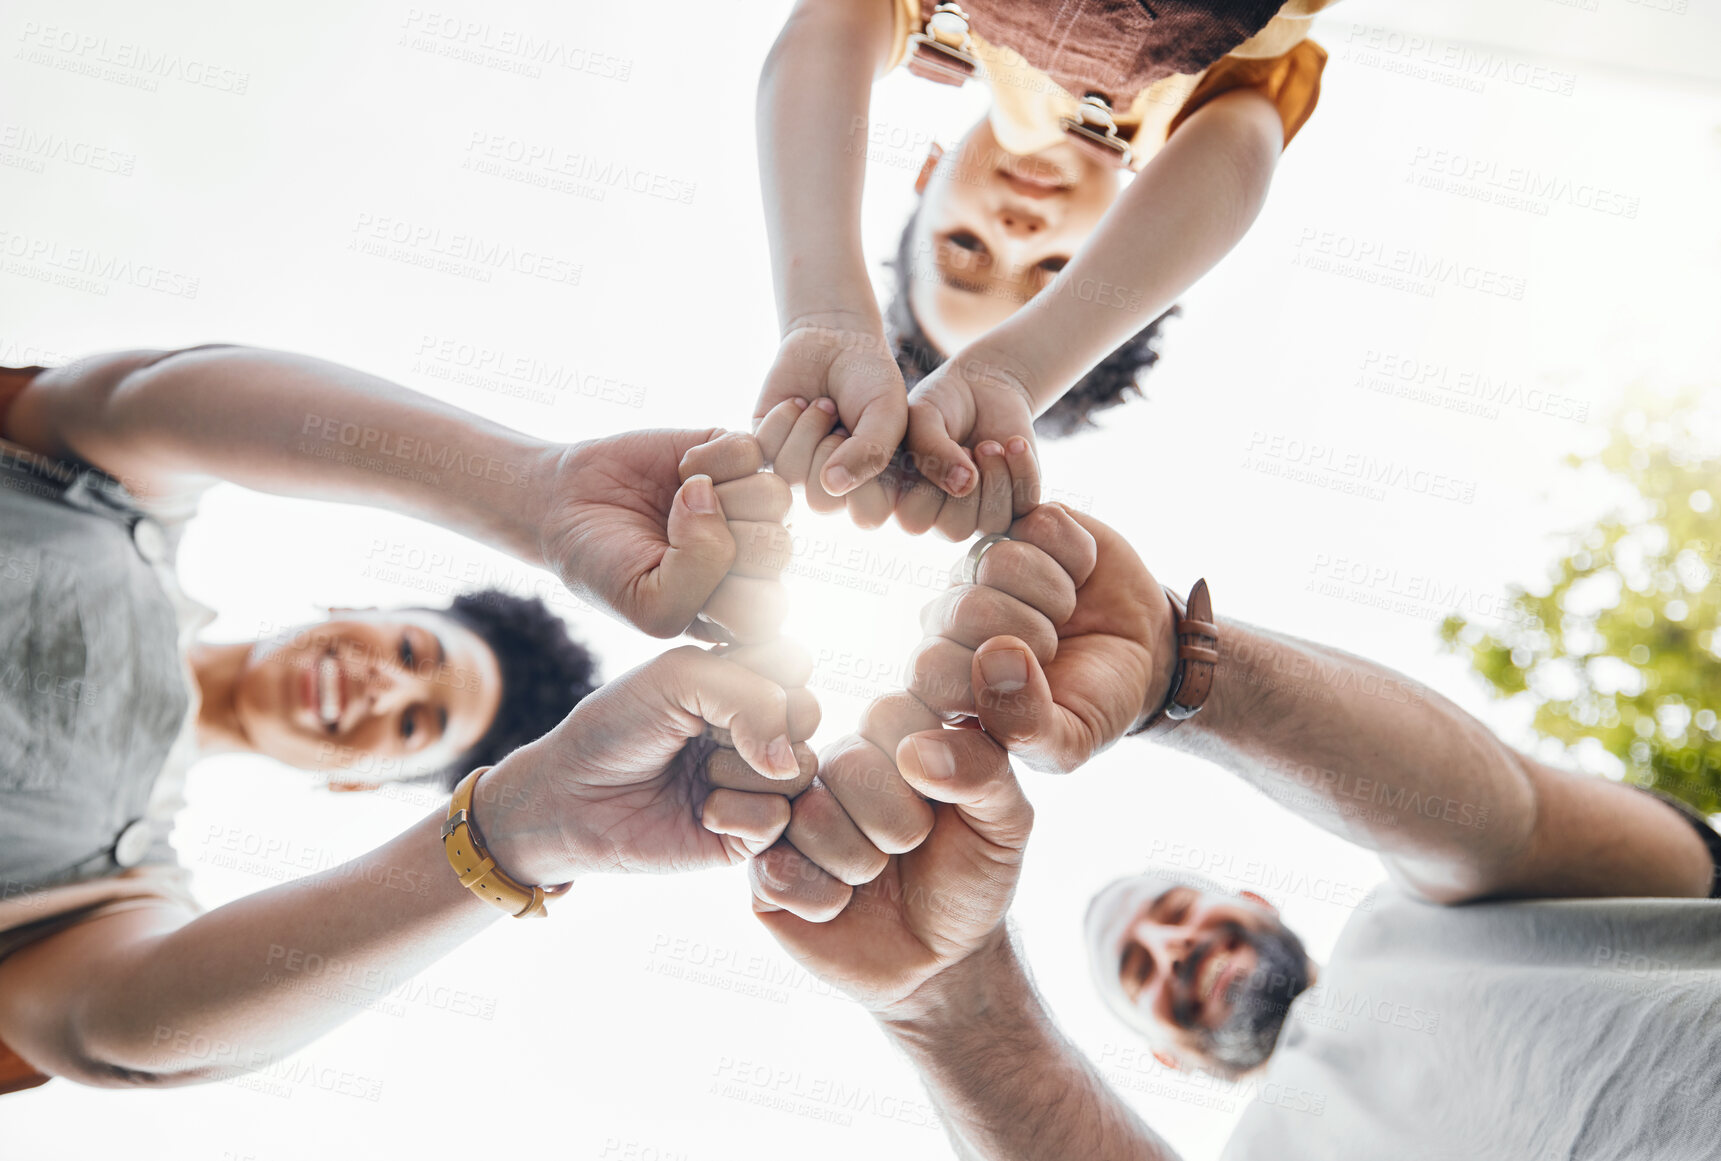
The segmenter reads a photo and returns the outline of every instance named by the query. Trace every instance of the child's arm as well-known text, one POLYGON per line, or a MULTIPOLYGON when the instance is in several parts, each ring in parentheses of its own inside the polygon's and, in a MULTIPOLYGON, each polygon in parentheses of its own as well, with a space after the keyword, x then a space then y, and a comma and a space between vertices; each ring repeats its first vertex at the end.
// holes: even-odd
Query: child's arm
POLYGON ((809 407, 800 426, 826 425, 815 433, 801 431, 765 451, 790 483, 807 483, 809 500, 825 500, 811 474, 813 448, 837 421, 853 436, 829 456, 820 478, 831 495, 841 495, 874 477, 888 462, 906 430, 906 387, 890 353, 862 251, 860 221, 867 140, 867 115, 872 81, 888 62, 894 26, 891 0, 800 0, 769 54, 760 77, 757 116, 759 157, 782 343, 755 410, 756 423, 785 400, 829 398, 835 405, 835 416, 809 407))
POLYGON ((1122 194, 1096 231, 1054 281, 1024 307, 922 381, 911 395, 909 449, 922 461, 954 465, 965 481, 941 480, 950 495, 963 495, 974 479, 968 449, 985 440, 1003 442, 1016 435, 1032 440, 1031 417, 1047 409, 1088 370, 1154 319, 1233 248, 1258 215, 1283 146, 1284 128, 1275 104, 1258 90, 1242 89, 1224 93, 1194 112, 1122 194))

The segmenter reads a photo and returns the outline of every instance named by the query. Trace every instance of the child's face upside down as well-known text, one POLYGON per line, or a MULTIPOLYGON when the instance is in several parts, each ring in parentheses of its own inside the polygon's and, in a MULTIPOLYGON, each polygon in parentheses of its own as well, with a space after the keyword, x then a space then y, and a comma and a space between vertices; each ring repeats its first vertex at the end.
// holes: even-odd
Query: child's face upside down
POLYGON ((1014 155, 999 147, 987 119, 982 118, 957 146, 943 156, 926 182, 910 245, 914 265, 909 304, 928 338, 948 356, 1009 316, 1050 281, 1097 226, 1118 195, 1121 178, 1068 143, 1027 156, 1014 155))

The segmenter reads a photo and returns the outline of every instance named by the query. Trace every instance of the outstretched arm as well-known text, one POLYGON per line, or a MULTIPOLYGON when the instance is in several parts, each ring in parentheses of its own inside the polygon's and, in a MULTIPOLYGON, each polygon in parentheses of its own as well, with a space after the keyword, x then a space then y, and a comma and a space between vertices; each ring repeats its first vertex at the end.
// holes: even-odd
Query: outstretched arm
POLYGON ((888 55, 893 16, 889 0, 800 0, 774 45, 760 75, 757 103, 759 158, 780 325, 787 331, 799 320, 854 314, 867 319, 878 315, 861 245, 861 205, 866 159, 868 109, 872 84, 888 55))
POLYGON ((969 447, 981 439, 1032 438, 1031 417, 1049 408, 1092 367, 1159 316, 1239 242, 1261 209, 1284 142, 1284 125, 1273 102, 1258 90, 1240 89, 1222 94, 1193 113, 1125 190, 1095 232, 1045 290, 922 381, 911 395, 909 448, 922 460, 958 474, 932 479, 953 495, 967 494, 976 477, 969 447))
POLYGON ((1058 1030, 1029 982, 1006 929, 1006 918, 1034 815, 1001 748, 976 729, 941 729, 933 712, 908 694, 892 694, 872 704, 858 736, 827 752, 819 774, 842 797, 840 807, 819 806, 819 785, 798 797, 785 839, 751 863, 755 908, 773 935, 805 969, 857 999, 918 1068, 959 1156, 972 1161, 1153 1161, 1174 1156, 1103 1081, 1058 1030), (921 842, 888 857, 879 852, 870 874, 841 881, 800 853, 822 836, 869 844, 845 811, 852 803, 859 818, 876 820, 892 789, 931 803, 934 821, 921 842), (854 792, 871 790, 871 804, 854 792))
POLYGON ((51 458, 83 460, 121 478, 142 495, 189 492, 221 479, 266 492, 390 508, 444 525, 534 564, 544 564, 539 536, 547 498, 544 485, 563 446, 537 440, 362 371, 298 354, 230 345, 175 352, 133 351, 90 357, 42 374, 16 399, 4 435, 51 458))
POLYGON ((1506 745, 1487 727, 1443 697, 1389 669, 1335 649, 1221 620, 1220 659, 1209 704, 1164 739, 1228 769, 1316 824, 1379 852, 1396 875, 1429 898, 1448 903, 1487 896, 1706 896, 1712 872, 1710 853, 1687 821, 1665 803, 1614 782, 1551 768, 1506 745))
POLYGON ((272 493, 388 508, 448 527, 557 574, 575 593, 655 636, 677 636, 702 612, 741 640, 766 640, 780 621, 781 522, 791 502, 787 485, 759 471, 763 457, 754 437, 714 429, 636 432, 571 445, 541 441, 364 372, 298 354, 239 347, 215 347, 176 352, 134 351, 93 357, 37 376, 13 401, 0 435, 48 457, 88 462, 119 478, 144 500, 193 493, 219 479, 272 493))
POLYGON ((1259 91, 1243 88, 1220 95, 1193 113, 1123 192, 1114 208, 1049 288, 983 340, 1016 355, 1031 369, 1036 412, 1045 410, 1087 370, 1161 314, 1237 245, 1262 209, 1283 145, 1283 124, 1273 102, 1259 91))
MULTIPOLYGON (((893 21, 891 0, 800 0, 772 49, 760 76, 757 111, 759 159, 781 334, 781 347, 754 409, 756 425, 777 410, 778 421, 760 429, 767 456, 793 485, 806 485, 809 503, 822 512, 843 506, 838 499, 878 476, 898 447, 907 423, 906 387, 890 353, 862 251, 860 227, 871 85, 888 60, 893 21), (809 407, 797 423, 794 402, 825 400, 835 405, 824 413, 809 407), (839 421, 848 438, 836 437, 817 457, 814 450, 839 421)), ((875 487, 861 503, 871 525, 889 514, 889 500, 875 487)))
MULTIPOLYGON (((179 1085, 209 1081, 257 1069, 336 1027, 493 922, 502 913, 463 887, 445 856, 439 811, 381 847, 339 867, 239 899, 198 917, 168 904, 96 918, 28 945, 0 961, 0 1038, 41 1071, 102 1087, 179 1085)), ((716 655, 688 646, 670 652, 603 686, 543 738, 514 752, 478 780, 472 813, 497 865, 524 884, 552 884, 603 871, 667 872, 736 864, 772 843, 788 822, 790 796, 812 781, 813 756, 803 743, 818 723, 811 696, 800 684, 811 664, 794 653, 768 646, 716 655), (701 739, 710 725, 728 729, 737 748, 712 751, 701 739)))
POLYGON ((881 1026, 914 1063, 940 1113, 957 1156, 965 1161, 1034 1161, 1053 1157, 1079 1161, 1172 1161, 1177 1155, 1126 1105, 1060 1031, 1036 993, 1009 938, 1001 932, 995 942, 927 986, 927 1006, 922 1016, 881 1021, 881 1026))
MULTIPOLYGON (((1398 673, 1340 651, 1221 618, 1218 662, 1211 694, 1201 712, 1154 738, 1223 766, 1313 823, 1379 853, 1392 873, 1432 900, 1451 903, 1486 897, 1705 896, 1714 867, 1705 844, 1679 812, 1645 794, 1605 779, 1560 771, 1520 754, 1455 705, 1398 673)), ((1056 656, 1045 663, 1021 636, 993 637, 968 653, 946 651, 939 664, 915 680, 948 689, 967 665, 976 714, 988 734, 1035 766, 1070 772, 1148 718, 1163 702, 1177 661, 1173 611, 1158 584, 1121 535, 1085 514, 1069 513, 1096 542, 1096 565, 1076 590, 1075 612, 1057 630, 1056 656)), ((931 619, 929 630, 946 640, 973 641, 976 631, 961 606, 947 606, 931 619)), ((1042 552, 1040 566, 1049 579, 1059 568, 1042 552)))

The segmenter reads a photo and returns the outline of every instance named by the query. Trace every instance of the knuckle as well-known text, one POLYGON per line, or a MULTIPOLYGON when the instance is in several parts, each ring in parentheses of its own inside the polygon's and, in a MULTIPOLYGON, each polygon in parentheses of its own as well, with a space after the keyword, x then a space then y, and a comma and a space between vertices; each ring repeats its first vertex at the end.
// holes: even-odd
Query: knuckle
POLYGON ((852 887, 861 886, 878 877, 888 864, 890 856, 868 843, 851 872, 841 877, 842 881, 852 887))
POLYGON ((760 486, 765 495, 765 499, 774 514, 773 518, 780 520, 792 510, 793 495, 791 486, 779 476, 773 473, 759 475, 757 478, 766 482, 760 486))
POLYGON ((863 769, 870 759, 871 745, 859 734, 849 734, 838 740, 826 753, 821 763, 821 772, 826 782, 847 781, 854 777, 856 770, 863 769))
POLYGON ((788 799, 781 794, 759 793, 752 796, 761 800, 759 810, 767 830, 780 831, 787 826, 791 816, 792 808, 788 799))
POLYGON ((791 909, 802 919, 814 923, 826 923, 836 918, 846 907, 853 894, 852 888, 844 884, 834 883, 815 900, 807 900, 797 901, 796 907, 791 909))
MULTIPOLYGON (((955 686, 949 655, 949 643, 939 638, 934 638, 922 645, 911 658, 909 691, 923 704, 936 709, 950 700, 955 686)), ((968 674, 965 667, 963 677, 968 674)))
POLYGON ((918 698, 908 691, 895 691, 876 699, 864 709, 858 733, 864 738, 909 733, 940 727, 939 719, 918 698))
POLYGON ((761 679, 763 683, 757 693, 756 712, 763 718, 775 725, 778 721, 786 721, 788 710, 788 694, 782 687, 766 679, 761 679))
POLYGON ((885 799, 897 796, 905 785, 893 762, 873 745, 863 743, 839 769, 831 771, 831 778, 827 779, 834 791, 841 790, 840 796, 858 808, 870 800, 885 799))
POLYGON ((906 853, 918 847, 930 833, 934 824, 934 815, 929 805, 916 798, 905 811, 876 828, 876 833, 869 833, 868 837, 885 855, 906 853))
POLYGON ((753 893, 762 900, 806 918, 812 918, 807 909, 821 915, 830 904, 821 900, 830 898, 832 891, 821 882, 826 878, 813 863, 797 855, 786 856, 773 849, 754 859, 752 879, 753 893))
POLYGON ((647 669, 677 669, 699 665, 709 654, 699 646, 684 644, 671 649, 660 655, 647 664, 647 669))

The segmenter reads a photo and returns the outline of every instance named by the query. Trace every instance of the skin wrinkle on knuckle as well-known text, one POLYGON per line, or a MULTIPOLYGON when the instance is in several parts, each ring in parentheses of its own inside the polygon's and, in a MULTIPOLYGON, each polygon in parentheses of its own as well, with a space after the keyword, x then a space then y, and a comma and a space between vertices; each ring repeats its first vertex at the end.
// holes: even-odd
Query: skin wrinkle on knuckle
POLYGON ((796 800, 787 833, 790 839, 808 860, 839 881, 852 886, 870 881, 883 869, 888 857, 871 845, 847 816, 833 793, 821 784, 796 800))
POLYGON ((786 860, 786 856, 776 849, 772 849, 753 860, 752 876, 755 892, 768 902, 781 906, 784 899, 790 896, 794 888, 794 883, 782 874, 782 865, 786 860))
POLYGON ((865 838, 885 854, 900 853, 917 845, 930 825, 930 810, 907 786, 893 764, 880 755, 878 759, 856 769, 851 765, 843 777, 829 783, 852 818, 858 814, 867 816, 866 825, 860 827, 865 838), (840 784, 848 795, 836 792, 840 784))
POLYGON ((936 713, 960 712, 973 706, 970 651, 943 638, 934 638, 915 655, 910 690, 923 704, 936 713))

